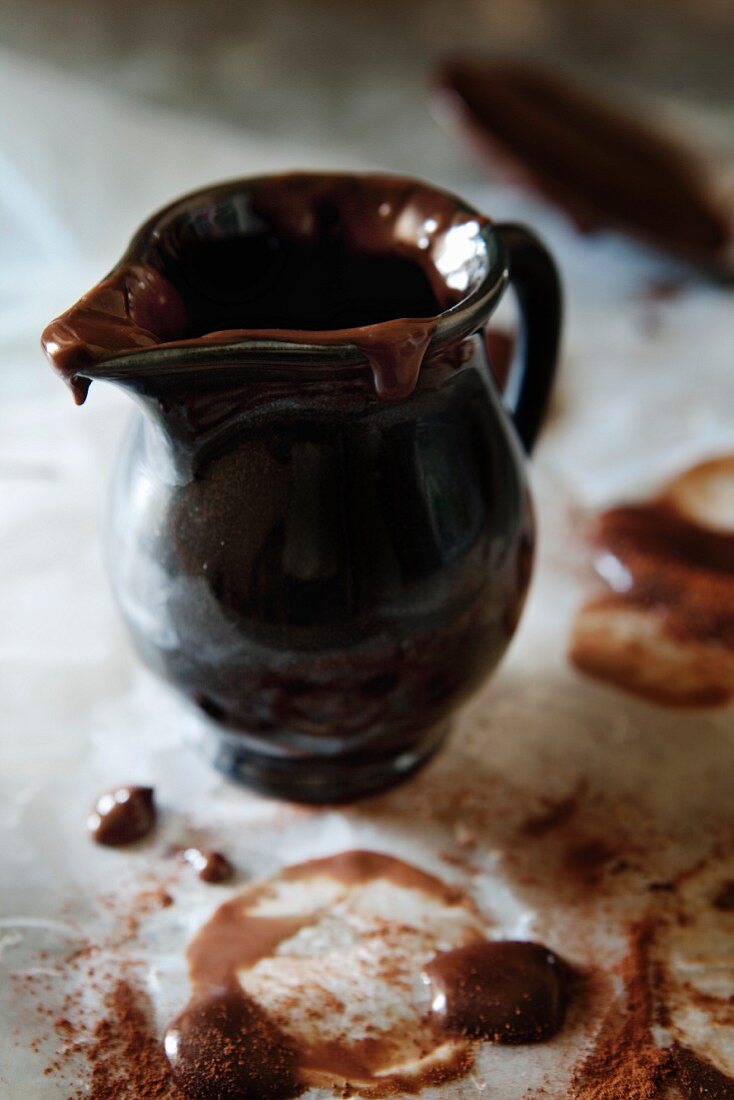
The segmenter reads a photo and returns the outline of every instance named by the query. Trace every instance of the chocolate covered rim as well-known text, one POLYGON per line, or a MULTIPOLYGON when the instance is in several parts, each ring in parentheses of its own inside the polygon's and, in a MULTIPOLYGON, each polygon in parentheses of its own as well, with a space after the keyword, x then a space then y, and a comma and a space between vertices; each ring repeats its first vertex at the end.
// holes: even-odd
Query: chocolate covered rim
POLYGON ((198 371, 202 367, 259 364, 268 353, 268 379, 276 382, 281 368, 298 367, 303 377, 323 378, 343 369, 362 369, 372 361, 369 352, 374 342, 397 342, 397 328, 403 341, 425 341, 425 354, 480 329, 509 280, 503 245, 487 217, 449 192, 407 177, 368 173, 315 173, 297 172, 235 180, 189 193, 153 215, 136 233, 127 251, 108 276, 43 332, 43 347, 56 369, 71 386, 78 404, 84 400, 91 380, 130 381, 198 371), (242 236, 262 216, 258 203, 276 234, 304 231, 292 219, 312 215, 316 203, 326 200, 335 201, 355 251, 408 258, 428 276, 441 309, 428 315, 390 317, 360 326, 316 330, 307 328, 223 328, 189 337, 180 297, 167 281, 162 254, 183 230, 193 230, 201 240, 242 236), (131 313, 131 297, 127 283, 132 278, 149 280, 143 312, 153 311, 155 324, 145 325, 131 313), (179 300, 163 303, 156 279, 179 300), (93 340, 87 330, 91 318, 95 328, 93 340), (117 293, 119 303, 111 308, 108 302, 117 293))

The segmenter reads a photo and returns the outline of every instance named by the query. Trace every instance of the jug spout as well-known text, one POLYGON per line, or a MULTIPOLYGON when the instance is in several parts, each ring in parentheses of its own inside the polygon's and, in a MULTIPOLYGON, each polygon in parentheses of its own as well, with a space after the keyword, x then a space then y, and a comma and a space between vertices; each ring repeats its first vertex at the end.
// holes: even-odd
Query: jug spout
POLYGON ((53 366, 70 388, 76 404, 84 403, 92 379, 99 378, 123 381, 125 374, 131 381, 136 371, 128 367, 121 378, 113 363, 120 356, 145 350, 175 339, 185 329, 185 311, 180 292, 158 271, 145 263, 124 263, 67 311, 48 325, 42 334, 42 346, 53 366))

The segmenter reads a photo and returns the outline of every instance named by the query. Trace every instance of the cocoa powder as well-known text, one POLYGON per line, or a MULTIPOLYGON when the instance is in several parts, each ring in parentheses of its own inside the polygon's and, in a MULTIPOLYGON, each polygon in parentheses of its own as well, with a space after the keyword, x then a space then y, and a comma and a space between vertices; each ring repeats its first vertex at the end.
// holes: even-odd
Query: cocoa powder
POLYGON ((655 1100, 660 1094, 660 1086, 665 1078, 669 1054, 653 1043, 651 1029, 654 1017, 654 1001, 650 978, 649 952, 653 929, 650 924, 645 923, 633 930, 629 952, 620 967, 620 976, 624 984, 624 1002, 622 1006, 614 1006, 603 1021, 593 1049, 575 1071, 572 1096, 576 1100, 655 1100))
POLYGON ((162 1045, 153 1028, 151 1007, 148 997, 128 980, 120 979, 115 984, 104 999, 105 1015, 94 1027, 91 1039, 85 1050, 90 1070, 90 1090, 80 1090, 75 1094, 79 1100, 86 1096, 91 1100, 182 1100, 184 1095, 173 1084, 162 1045))
POLYGON ((632 930, 629 952, 618 969, 624 988, 622 1004, 613 1006, 603 1021, 592 1050, 580 1063, 574 1072, 571 1095, 572 1100, 663 1100, 673 1094, 685 1100, 734 1100, 734 1080, 687 1048, 676 1042, 666 1047, 656 1045, 653 1036, 653 1024, 667 1022, 667 1014, 660 995, 664 975, 659 965, 654 965, 650 955, 656 923, 648 919, 632 930))

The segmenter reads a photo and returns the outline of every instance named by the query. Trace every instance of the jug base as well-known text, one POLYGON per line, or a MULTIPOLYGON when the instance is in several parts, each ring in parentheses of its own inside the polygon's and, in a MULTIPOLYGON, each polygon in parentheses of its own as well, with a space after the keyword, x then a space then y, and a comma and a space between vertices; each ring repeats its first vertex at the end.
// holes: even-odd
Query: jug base
POLYGON ((294 758, 274 757, 246 746, 234 731, 223 729, 209 730, 205 742, 205 751, 214 767, 228 777, 264 795, 293 802, 312 804, 351 802, 386 790, 406 780, 427 763, 442 746, 451 731, 451 722, 447 719, 424 733, 419 745, 390 758, 382 755, 371 758, 364 753, 359 756, 294 758))

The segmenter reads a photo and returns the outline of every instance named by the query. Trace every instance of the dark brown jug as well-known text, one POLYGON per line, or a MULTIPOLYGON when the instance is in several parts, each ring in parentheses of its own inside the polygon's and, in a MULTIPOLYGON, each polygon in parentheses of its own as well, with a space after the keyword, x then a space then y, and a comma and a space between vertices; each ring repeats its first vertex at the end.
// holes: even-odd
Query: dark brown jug
POLYGON ((127 388, 141 406, 117 468, 109 515, 109 565, 117 600, 142 659, 206 714, 217 766, 259 789, 296 800, 325 801, 356 797, 396 783, 427 759, 441 743, 453 712, 496 666, 517 626, 531 572, 535 531, 522 454, 533 444, 546 407, 559 346, 560 292, 554 265, 539 241, 519 226, 496 226, 456 197, 413 180, 380 176, 299 174, 234 182, 191 195, 164 209, 144 226, 113 273, 44 332, 44 348, 81 403, 92 379, 111 380, 127 388), (487 319, 511 279, 522 311, 519 347, 504 400, 490 372, 484 336, 487 319))

